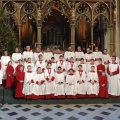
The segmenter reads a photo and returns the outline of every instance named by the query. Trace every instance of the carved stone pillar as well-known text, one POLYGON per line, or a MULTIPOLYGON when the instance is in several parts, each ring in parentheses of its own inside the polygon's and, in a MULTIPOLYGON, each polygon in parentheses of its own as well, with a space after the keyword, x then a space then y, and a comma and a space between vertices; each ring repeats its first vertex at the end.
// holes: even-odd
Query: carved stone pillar
POLYGON ((71 30, 71 43, 70 43, 73 51, 75 51, 75 24, 71 24, 70 26, 71 30))
POLYGON ((117 13, 114 13, 116 21, 115 19, 116 22, 116 26, 115 35, 115 50, 117 54, 118 57, 120 57, 120 0, 116 0, 116 11, 115 12, 117 13))
POLYGON ((41 51, 41 44, 42 46, 41 39, 42 38, 41 35, 42 30, 41 32, 42 26, 43 25, 37 25, 37 47, 39 47, 41 51))
POLYGON ((39 47, 41 51, 41 45, 42 45, 41 41, 42 37, 42 32, 41 34, 42 30, 41 32, 42 26, 41 18, 42 19, 41 11, 42 10, 38 9, 37 14, 37 47, 39 47))
POLYGON ((76 13, 75 15, 75 9, 73 7, 71 10, 71 21, 70 25, 71 31, 71 43, 70 43, 73 51, 75 51, 75 24, 76 18, 75 20, 76 16, 75 17, 76 13))
POLYGON ((110 55, 113 53, 114 49, 114 29, 112 24, 110 27, 109 25, 110 35, 110 55))
POLYGON ((93 44, 94 46, 93 39, 93 25, 91 25, 91 48, 92 52, 94 48, 92 47, 94 47, 93 44))
POLYGON ((21 44, 21 38, 22 34, 21 27, 22 27, 20 23, 19 25, 19 44, 21 44))

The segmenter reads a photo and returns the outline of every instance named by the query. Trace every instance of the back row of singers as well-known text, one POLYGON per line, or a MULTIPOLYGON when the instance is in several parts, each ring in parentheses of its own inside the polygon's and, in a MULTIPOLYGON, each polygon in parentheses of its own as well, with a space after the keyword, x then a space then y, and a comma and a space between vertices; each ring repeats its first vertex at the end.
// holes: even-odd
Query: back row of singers
MULTIPOLYGON (((91 52, 89 48, 87 48, 87 51, 84 55, 83 51, 82 51, 80 46, 76 49, 79 49, 75 52, 72 51, 71 47, 68 48, 68 51, 64 51, 66 52, 64 54, 59 50, 61 49, 57 49, 55 53, 53 54, 48 47, 45 52, 42 53, 39 48, 36 48, 36 51, 34 52, 31 51, 30 46, 26 46, 26 51, 23 52, 23 54, 20 53, 18 48, 15 49, 15 53, 13 53, 11 58, 13 62, 13 66, 15 66, 15 68, 18 64, 18 60, 22 59, 25 62, 29 62, 28 58, 31 58, 31 62, 35 62, 40 59, 39 58, 38 56, 41 54, 43 55, 43 60, 45 60, 45 62, 49 62, 53 56, 55 58, 55 62, 59 61, 59 59, 60 55, 64 55, 64 58, 65 61, 70 61, 70 58, 73 57, 74 59, 74 61, 78 61, 79 62, 81 58, 83 58, 85 63, 90 63, 91 59, 94 59, 96 64, 98 64, 98 60, 101 59, 102 59, 103 63, 106 65, 107 65, 112 61, 110 55, 108 54, 106 49, 105 49, 102 54, 102 52, 98 50, 98 47, 96 47, 94 52, 91 52)), ((3 66, 6 66, 8 62, 9 60, 10 62, 10 56, 8 56, 7 51, 5 51, 3 56, 1 58, 1 62, 3 66)), ((116 63, 120 64, 119 63, 119 58, 117 57, 115 51, 112 56, 115 56, 116 58, 116 63)))

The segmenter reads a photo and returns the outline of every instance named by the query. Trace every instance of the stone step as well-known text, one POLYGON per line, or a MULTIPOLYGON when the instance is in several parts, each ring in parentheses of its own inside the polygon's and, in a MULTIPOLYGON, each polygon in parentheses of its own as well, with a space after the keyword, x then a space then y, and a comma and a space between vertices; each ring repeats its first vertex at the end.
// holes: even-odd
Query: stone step
MULTIPOLYGON (((36 100, 31 100, 19 99, 15 99, 14 97, 14 93, 12 89, 5 89, 4 87, 4 101, 5 103, 14 104, 104 104, 108 103, 106 104, 111 103, 120 103, 120 98, 116 98, 102 99, 97 98, 99 99, 86 99, 88 98, 82 99, 66 99, 60 100, 62 99, 58 100, 60 99, 53 99, 47 100, 43 99, 42 101, 42 99, 36 100)), ((0 103, 3 102, 3 87, 0 87, 0 103)))

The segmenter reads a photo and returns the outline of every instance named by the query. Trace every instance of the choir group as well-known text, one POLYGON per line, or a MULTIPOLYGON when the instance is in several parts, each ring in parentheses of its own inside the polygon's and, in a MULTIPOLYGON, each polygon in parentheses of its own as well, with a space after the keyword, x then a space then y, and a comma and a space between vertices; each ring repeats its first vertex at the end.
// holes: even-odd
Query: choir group
POLYGON ((15 97, 17 98, 36 99, 42 99, 42 98, 46 99, 59 98, 57 99, 70 98, 98 98, 119 97, 120 95, 120 78, 119 59, 114 52, 112 56, 108 54, 106 49, 102 52, 98 50, 98 47, 96 47, 94 52, 90 52, 90 48, 87 48, 87 52, 85 53, 82 51, 80 46, 79 45, 76 52, 72 51, 71 47, 69 47, 67 52, 66 50, 64 54, 60 53, 62 52, 58 48, 54 54, 50 51, 50 48, 47 48, 45 52, 41 52, 39 48, 36 48, 36 50, 34 53, 30 48, 30 46, 26 46, 26 51, 24 51, 22 55, 17 47, 15 50, 15 54, 14 52, 11 57, 7 55, 7 51, 5 51, 3 56, 1 56, 0 67, 0 84, 2 87, 2 82, 5 81, 5 87, 8 88, 14 87, 15 91, 15 97))

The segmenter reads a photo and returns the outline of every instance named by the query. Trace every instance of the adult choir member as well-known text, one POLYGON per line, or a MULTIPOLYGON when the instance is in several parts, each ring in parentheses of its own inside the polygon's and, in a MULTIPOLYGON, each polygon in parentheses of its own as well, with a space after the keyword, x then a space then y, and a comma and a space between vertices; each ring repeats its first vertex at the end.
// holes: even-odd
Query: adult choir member
POLYGON ((19 63, 19 60, 22 59, 22 54, 20 53, 18 48, 15 48, 15 52, 12 54, 12 58, 13 64, 14 69, 16 69, 16 67, 19 63))
POLYGON ((33 54, 33 58, 35 63, 38 59, 39 61, 39 55, 41 54, 42 56, 42 51, 41 53, 40 48, 37 47, 34 53, 33 54))
POLYGON ((88 62, 88 65, 91 61, 91 59, 94 59, 93 53, 90 51, 90 48, 87 48, 87 52, 85 54, 85 60, 87 64, 88 62))
POLYGON ((43 58, 47 64, 47 62, 50 62, 51 58, 52 56, 53 58, 53 53, 51 51, 49 47, 47 47, 45 52, 43 54, 43 58))
POLYGON ((54 98, 55 90, 55 74, 54 69, 51 68, 51 65, 53 64, 49 63, 47 65, 47 70, 46 68, 44 72, 46 81, 45 84, 46 86, 45 91, 46 99, 49 99, 54 98))
POLYGON ((105 73, 105 71, 101 71, 103 72, 100 74, 102 74, 99 78, 99 97, 102 98, 108 98, 108 81, 107 77, 105 73))
POLYGON ((80 46, 78 46, 77 49, 76 53, 75 51, 75 56, 77 64, 78 66, 80 63, 81 58, 85 59, 84 58, 84 54, 83 51, 82 51, 80 46))
POLYGON ((58 66, 57 71, 55 75, 55 98, 61 99, 65 98, 65 88, 64 90, 65 82, 65 76, 61 67, 59 67, 58 66))
POLYGON ((99 62, 99 59, 103 60, 102 59, 102 52, 98 50, 98 47, 95 47, 95 52, 94 50, 93 54, 95 61, 96 66, 99 62))
POLYGON ((103 62, 104 63, 106 70, 111 60, 110 55, 107 53, 107 49, 104 49, 103 54, 103 58, 102 56, 103 62))
POLYGON ((32 58, 31 59, 33 63, 33 52, 31 50, 30 46, 26 46, 26 51, 23 52, 23 59, 26 63, 28 59, 28 58, 32 58))
POLYGON ((7 75, 6 82, 6 86, 4 87, 8 88, 12 87, 14 80, 14 69, 12 65, 12 62, 10 61, 9 60, 8 65, 6 69, 6 77, 7 75))
POLYGON ((10 62, 10 56, 8 56, 8 52, 6 51, 4 51, 4 55, 2 56, 1 57, 1 62, 3 73, 3 79, 6 79, 6 68, 8 65, 9 60, 10 62))
POLYGON ((118 83, 119 79, 118 80, 119 72, 119 64, 116 63, 115 60, 116 62, 116 57, 112 57, 112 63, 109 64, 107 70, 108 75, 109 79, 108 84, 108 93, 109 93, 111 97, 115 97, 119 96, 118 92, 119 93, 118 89, 119 91, 119 87, 118 83))
POLYGON ((3 73, 1 61, 0 62, 0 86, 2 86, 3 73))
POLYGON ((79 64, 78 69, 76 72, 76 80, 75 85, 76 83, 75 87, 76 91, 76 97, 79 98, 85 98, 86 96, 86 75, 85 71, 82 70, 82 65, 80 65, 79 64))
POLYGON ((24 68, 25 67, 21 66, 20 65, 19 70, 17 73, 16 78, 17 83, 16 86, 15 97, 18 98, 24 98, 24 94, 22 93, 24 81, 25 71, 24 73, 24 68))
POLYGON ((75 58, 75 54, 73 50, 72 52, 72 47, 70 46, 69 45, 68 49, 69 50, 64 53, 64 57, 66 61, 69 61, 71 57, 75 58))
POLYGON ((57 49, 54 55, 55 61, 55 62, 59 61, 59 57, 63 54, 62 53, 60 49, 57 49))
POLYGON ((99 81, 98 76, 96 71, 95 73, 95 67, 93 66, 91 66, 91 70, 92 71, 88 72, 87 77, 87 88, 86 86, 87 90, 87 97, 89 98, 93 98, 98 97, 99 89, 99 81))

